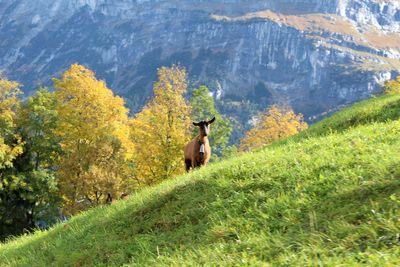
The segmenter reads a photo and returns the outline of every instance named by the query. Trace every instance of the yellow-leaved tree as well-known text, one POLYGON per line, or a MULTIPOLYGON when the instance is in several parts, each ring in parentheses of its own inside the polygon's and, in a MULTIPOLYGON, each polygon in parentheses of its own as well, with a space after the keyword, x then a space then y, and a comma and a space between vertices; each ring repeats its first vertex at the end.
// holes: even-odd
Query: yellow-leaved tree
POLYGON ((259 115, 255 127, 246 133, 246 136, 241 140, 240 147, 240 151, 249 151, 272 143, 273 141, 288 137, 298 133, 308 127, 307 123, 304 120, 302 114, 295 114, 292 109, 284 109, 274 105, 265 112, 259 115))
POLYGON ((184 98, 184 95, 187 89, 186 75, 186 71, 176 66, 169 68, 163 67, 158 70, 158 81, 154 86, 154 97, 134 119, 132 125, 132 135, 135 145, 135 152, 134 156, 135 168, 135 176, 140 182, 141 186, 153 184, 172 177, 183 172, 184 172, 183 155, 183 148, 190 138, 190 108, 184 98))
MULTIPOLYGON (((0 77, 0 170, 4 168, 12 166, 12 162, 15 157, 22 153, 22 146, 20 137, 16 133, 16 110, 20 103, 18 97, 21 93, 19 87, 20 85, 16 82, 7 80, 0 77)), ((0 179, 1 177, 1 171, 0 173, 0 179)))
POLYGON ((128 110, 124 105, 123 99, 114 95, 104 82, 96 79, 95 74, 90 70, 78 64, 74 64, 65 72, 60 80, 54 79, 55 92, 57 100, 57 109, 59 116, 59 120, 56 132, 60 138, 62 154, 59 164, 58 173, 60 181, 60 190, 63 196, 65 213, 72 214, 105 202, 108 193, 116 195, 128 189, 131 182, 129 170, 129 165, 133 152, 133 145, 130 138, 130 132, 128 110))
POLYGON ((393 80, 386 81, 384 85, 383 90, 385 94, 396 94, 400 93, 400 76, 397 76, 397 78, 393 80))

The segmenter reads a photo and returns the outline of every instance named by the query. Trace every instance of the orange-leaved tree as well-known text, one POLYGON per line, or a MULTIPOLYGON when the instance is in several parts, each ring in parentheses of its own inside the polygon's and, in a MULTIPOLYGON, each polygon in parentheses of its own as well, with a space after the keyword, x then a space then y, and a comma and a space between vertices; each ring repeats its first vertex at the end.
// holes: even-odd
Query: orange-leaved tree
POLYGON ((185 70, 176 66, 170 68, 163 67, 158 70, 158 81, 154 86, 154 97, 133 120, 132 127, 132 135, 135 145, 135 152, 134 157, 136 178, 140 181, 142 186, 153 184, 170 178, 180 173, 184 172, 183 157, 183 147, 190 138, 190 108, 184 98, 187 89, 186 74, 185 70))
POLYGON ((383 87, 383 89, 384 93, 389 95, 392 94, 396 94, 400 93, 400 76, 397 76, 397 78, 393 80, 386 81, 383 87))
POLYGON ((73 214, 104 202, 108 193, 119 194, 130 186, 131 178, 128 170, 133 151, 133 145, 130 138, 130 132, 128 110, 124 105, 123 99, 113 95, 112 91, 108 89, 104 81, 97 80, 93 72, 81 65, 74 64, 63 74, 61 79, 54 79, 55 92, 57 100, 57 109, 59 116, 59 122, 56 131, 61 140, 62 155, 59 163, 58 174, 60 181, 60 188, 64 202, 64 211, 68 214, 73 214))
POLYGON ((288 137, 298 133, 308 127, 306 121, 305 123, 302 114, 295 114, 293 110, 279 107, 277 105, 273 105, 265 112, 259 115, 255 127, 246 133, 246 136, 241 140, 240 147, 240 151, 249 151, 272 143, 273 141, 288 137))

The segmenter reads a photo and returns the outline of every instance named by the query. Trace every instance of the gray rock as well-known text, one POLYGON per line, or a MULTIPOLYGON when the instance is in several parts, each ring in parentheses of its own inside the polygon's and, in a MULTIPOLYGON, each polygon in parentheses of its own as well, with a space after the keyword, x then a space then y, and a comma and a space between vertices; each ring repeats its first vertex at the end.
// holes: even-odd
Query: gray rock
MULTIPOLYGON (((290 105, 311 119, 378 92, 381 83, 397 74, 400 68, 400 0, 272 0, 268 1, 250 0, 83 0, 0 0, 0 67, 9 78, 25 83, 25 91, 30 92, 38 85, 51 85, 51 77, 57 76, 71 64, 77 62, 85 65, 94 70, 118 94, 125 96, 134 112, 140 109, 151 94, 151 87, 158 67, 178 63, 187 68, 194 85, 203 83, 210 86, 215 96, 225 103, 241 103, 245 100, 255 104, 257 110, 275 102, 290 105)), ((233 106, 223 108, 226 112, 242 119, 249 119, 250 111, 245 115, 233 106)))

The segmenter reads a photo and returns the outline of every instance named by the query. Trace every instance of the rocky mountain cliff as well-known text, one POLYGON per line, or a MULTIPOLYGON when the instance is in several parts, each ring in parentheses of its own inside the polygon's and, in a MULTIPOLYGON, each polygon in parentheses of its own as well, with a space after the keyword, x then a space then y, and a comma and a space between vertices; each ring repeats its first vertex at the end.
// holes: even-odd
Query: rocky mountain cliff
POLYGON ((151 93, 151 86, 156 77, 156 67, 178 63, 187 68, 193 85, 207 84, 218 98, 224 111, 238 117, 248 117, 253 106, 257 109, 265 108, 269 104, 278 102, 290 105, 310 118, 365 97, 378 90, 381 82, 396 75, 400 69, 400 0, 180 0, 0 0, 0 67, 9 78, 18 80, 25 85, 25 90, 29 91, 41 84, 50 84, 50 78, 58 75, 72 63, 78 62, 91 68, 119 94, 125 96, 134 112, 139 110, 151 93))

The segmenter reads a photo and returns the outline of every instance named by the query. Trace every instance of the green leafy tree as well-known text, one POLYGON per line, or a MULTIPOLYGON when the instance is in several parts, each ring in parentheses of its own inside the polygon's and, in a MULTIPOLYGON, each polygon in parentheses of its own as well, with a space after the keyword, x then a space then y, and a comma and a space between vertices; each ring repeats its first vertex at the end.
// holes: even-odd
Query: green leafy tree
POLYGON ((49 222, 58 212, 58 206, 61 199, 59 196, 58 183, 56 177, 55 168, 61 154, 60 139, 55 133, 59 122, 59 118, 57 110, 57 100, 54 93, 50 93, 46 88, 40 88, 34 96, 28 98, 21 106, 19 111, 18 128, 24 142, 24 156, 20 160, 25 168, 22 173, 29 178, 32 189, 31 195, 29 198, 32 205, 31 213, 35 221, 44 219, 49 222))
POLYGON ((41 169, 48 169, 54 166, 58 159, 61 150, 60 147, 60 138, 54 133, 59 123, 59 118, 57 110, 57 100, 54 93, 49 92, 46 88, 40 88, 36 93, 36 95, 28 98, 22 105, 19 111, 19 121, 18 119, 19 130, 23 136, 23 139, 25 143, 24 147, 29 149, 32 154, 31 156, 36 170, 41 169))
MULTIPOLYGON (((212 131, 209 137, 211 145, 212 145, 213 153, 215 153, 219 156, 227 155, 229 153, 224 153, 223 150, 228 150, 233 151, 233 148, 227 146, 232 132, 232 127, 229 119, 221 115, 216 108, 214 100, 209 90, 206 86, 201 86, 193 91, 190 99, 190 103, 192 108, 191 116, 193 121, 200 121, 208 119, 215 117, 216 119, 215 123, 212 126, 212 131)), ((198 128, 193 128, 192 136, 196 136, 198 133, 198 128)))
POLYGON ((40 89, 35 96, 30 97, 23 103, 19 105, 17 115, 14 122, 16 134, 22 139, 21 152, 13 159, 12 164, 2 170, 2 185, 0 207, 0 214, 1 222, 0 227, 2 238, 12 234, 19 234, 25 229, 32 229, 37 221, 44 220, 49 224, 55 219, 58 212, 58 204, 60 199, 58 196, 58 188, 54 170, 54 162, 58 154, 59 150, 58 140, 53 132, 56 126, 58 118, 55 108, 55 96, 44 89, 40 89))
POLYGON ((22 154, 22 144, 20 136, 17 133, 16 116, 16 111, 20 103, 18 97, 21 93, 19 87, 20 85, 16 82, 1 78, 0 79, 0 238, 3 238, 10 233, 14 233, 16 228, 16 222, 12 204, 16 204, 14 194, 21 185, 19 178, 12 175, 11 176, 9 171, 13 168, 13 162, 18 156, 22 154))

